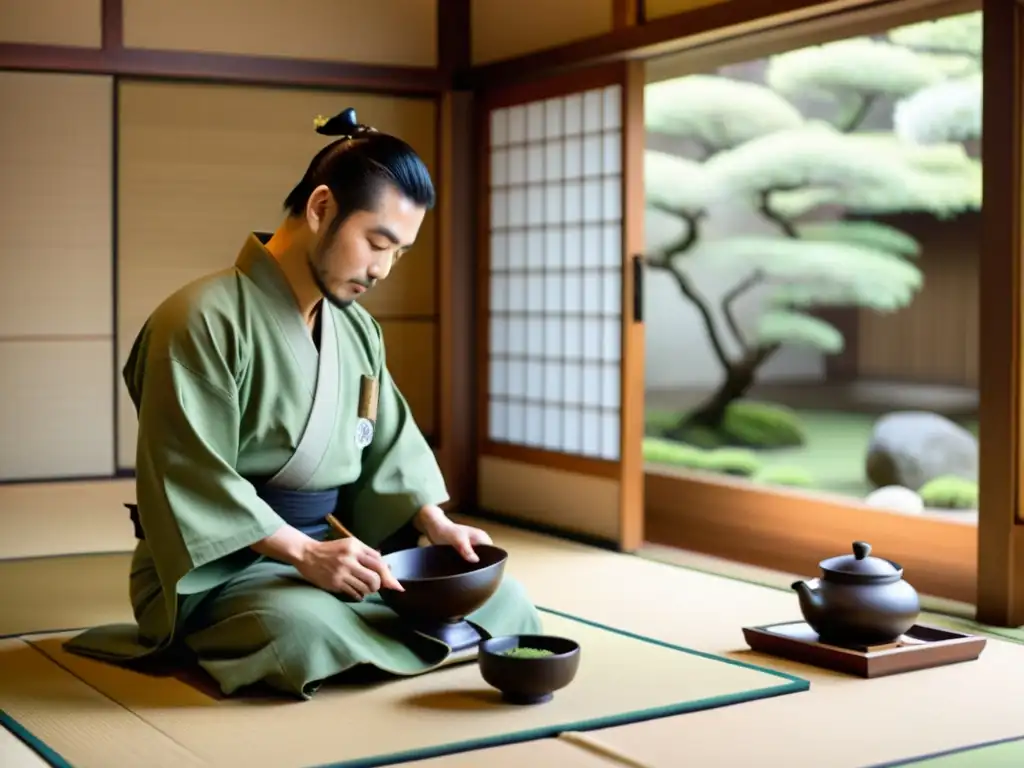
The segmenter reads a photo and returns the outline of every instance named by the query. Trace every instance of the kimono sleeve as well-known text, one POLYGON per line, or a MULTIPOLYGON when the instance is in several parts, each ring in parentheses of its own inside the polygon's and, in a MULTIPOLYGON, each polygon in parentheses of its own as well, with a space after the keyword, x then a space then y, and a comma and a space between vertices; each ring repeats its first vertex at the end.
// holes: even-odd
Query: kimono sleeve
POLYGON ((183 595, 211 589, 260 556, 249 546, 276 532, 284 522, 256 493, 252 485, 235 471, 240 431, 240 409, 236 394, 214 384, 190 367, 166 357, 149 362, 137 404, 139 428, 136 461, 137 499, 141 524, 164 586, 183 595))
POLYGON ((373 547, 409 523, 422 506, 443 504, 450 499, 444 478, 433 451, 416 423, 407 401, 395 383, 387 367, 385 348, 379 325, 373 321, 379 345, 377 379, 379 384, 377 414, 373 439, 363 452, 361 476, 343 491, 343 502, 354 533, 373 547))

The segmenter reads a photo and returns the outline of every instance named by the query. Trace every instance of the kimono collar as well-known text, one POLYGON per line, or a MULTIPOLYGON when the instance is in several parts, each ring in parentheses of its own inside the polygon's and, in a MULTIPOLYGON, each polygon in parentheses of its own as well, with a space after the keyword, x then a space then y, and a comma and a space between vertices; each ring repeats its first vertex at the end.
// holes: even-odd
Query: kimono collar
POLYGON ((270 300, 271 307, 288 343, 309 381, 316 381, 319 354, 317 348, 300 312, 290 286, 274 258, 265 247, 270 234, 253 232, 249 234, 236 260, 236 268, 252 280, 270 300))

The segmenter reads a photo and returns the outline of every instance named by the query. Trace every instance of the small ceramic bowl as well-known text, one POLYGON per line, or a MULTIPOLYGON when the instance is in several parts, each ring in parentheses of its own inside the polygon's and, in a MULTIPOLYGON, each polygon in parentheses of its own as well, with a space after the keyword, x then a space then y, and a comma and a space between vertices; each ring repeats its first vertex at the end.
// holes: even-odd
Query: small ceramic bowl
POLYGON ((482 676, 487 683, 501 692, 505 702, 516 704, 535 704, 551 701, 554 692, 569 685, 575 677, 580 663, 580 645, 575 641, 562 637, 542 635, 516 635, 490 638, 479 645, 478 664, 482 676))

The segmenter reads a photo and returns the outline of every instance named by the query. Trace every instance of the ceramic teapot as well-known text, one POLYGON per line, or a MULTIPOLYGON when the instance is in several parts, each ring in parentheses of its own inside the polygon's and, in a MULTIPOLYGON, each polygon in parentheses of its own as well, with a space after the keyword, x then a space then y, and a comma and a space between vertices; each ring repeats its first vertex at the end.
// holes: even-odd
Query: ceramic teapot
POLYGON ((822 642, 848 646, 878 645, 894 641, 913 626, 920 612, 919 596, 913 587, 903 579, 903 570, 898 564, 885 559, 870 556, 871 547, 867 542, 853 542, 853 555, 836 556, 819 562, 821 575, 817 587, 804 580, 794 582, 791 587, 797 593, 802 614, 822 642))

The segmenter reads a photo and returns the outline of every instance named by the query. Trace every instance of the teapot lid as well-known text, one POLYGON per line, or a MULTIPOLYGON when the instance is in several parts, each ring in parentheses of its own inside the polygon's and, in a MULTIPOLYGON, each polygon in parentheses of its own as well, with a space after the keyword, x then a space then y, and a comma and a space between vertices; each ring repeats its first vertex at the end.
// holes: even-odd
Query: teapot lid
POLYGON ((900 569, 888 560, 870 556, 871 548, 869 543, 857 541, 852 544, 853 556, 846 555, 830 558, 820 563, 820 567, 825 571, 868 577, 894 576, 900 573, 900 569))

